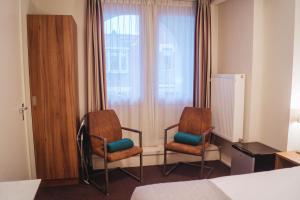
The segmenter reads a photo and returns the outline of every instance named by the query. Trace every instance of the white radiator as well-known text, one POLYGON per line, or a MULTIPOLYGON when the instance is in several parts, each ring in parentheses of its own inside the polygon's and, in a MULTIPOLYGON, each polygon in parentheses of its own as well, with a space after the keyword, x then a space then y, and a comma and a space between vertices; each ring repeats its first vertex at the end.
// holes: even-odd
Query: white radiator
POLYGON ((211 83, 211 98, 212 120, 213 125, 215 128, 214 133, 219 136, 231 142, 237 142, 243 138, 244 109, 245 80, 245 74, 216 74, 212 76, 211 83))

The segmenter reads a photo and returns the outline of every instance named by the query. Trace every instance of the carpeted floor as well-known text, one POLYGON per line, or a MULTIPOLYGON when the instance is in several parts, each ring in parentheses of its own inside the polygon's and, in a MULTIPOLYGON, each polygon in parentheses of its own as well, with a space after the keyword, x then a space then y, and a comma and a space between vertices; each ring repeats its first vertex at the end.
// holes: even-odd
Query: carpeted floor
MULTIPOLYGON (((144 167, 144 183, 142 184, 133 179, 122 172, 118 170, 114 171, 110 174, 110 190, 109 188, 110 195, 107 197, 102 193, 96 189, 92 186, 83 184, 72 186, 48 187, 49 188, 43 187, 38 190, 36 198, 38 200, 81 200, 95 200, 99 199, 112 200, 129 200, 134 189, 138 186, 151 184, 158 183, 168 182, 183 181, 194 180, 199 179, 200 169, 193 167, 184 165, 180 165, 174 172, 167 177, 163 176, 161 172, 161 166, 148 166, 144 167)), ((215 168, 213 172, 209 178, 212 178, 229 175, 230 174, 230 170, 227 166, 222 163, 218 161, 211 161, 206 164, 215 168)), ((138 168, 130 168, 129 170, 133 172, 138 172, 138 168)), ((99 179, 103 179, 101 176, 99 179)))

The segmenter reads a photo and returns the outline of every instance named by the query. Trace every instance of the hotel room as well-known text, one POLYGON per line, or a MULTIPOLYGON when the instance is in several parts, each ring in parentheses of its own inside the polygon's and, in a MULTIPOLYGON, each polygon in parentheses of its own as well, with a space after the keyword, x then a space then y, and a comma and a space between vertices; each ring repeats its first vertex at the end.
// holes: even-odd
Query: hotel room
POLYGON ((300 168, 300 0, 0 0, 0 86, 2 93, 1 104, 0 161, 0 200, 64 199, 153 200, 270 200, 300 200, 300 168))

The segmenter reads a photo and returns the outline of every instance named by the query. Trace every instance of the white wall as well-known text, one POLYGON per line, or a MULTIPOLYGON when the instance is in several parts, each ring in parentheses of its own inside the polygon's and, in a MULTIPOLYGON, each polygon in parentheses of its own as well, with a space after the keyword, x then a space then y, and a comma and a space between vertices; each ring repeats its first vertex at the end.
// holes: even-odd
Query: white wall
POLYGON ((247 77, 246 86, 244 139, 247 141, 259 141, 275 148, 282 150, 286 150, 289 121, 289 111, 291 91, 291 84, 293 64, 294 26, 294 9, 295 1, 277 0, 228 0, 219 6, 219 26, 218 49, 218 73, 245 73, 247 77))
POLYGON ((245 118, 244 135, 247 140, 250 136, 249 132, 250 130, 249 120, 250 102, 251 93, 252 59, 252 52, 253 30, 253 7, 254 5, 253 0, 228 0, 225 2, 220 4, 218 9, 219 13, 218 18, 218 24, 219 22, 218 31, 218 66, 217 73, 235 73, 246 74, 246 87, 245 110, 245 118))
POLYGON ((262 70, 264 67, 264 35, 265 37, 264 28, 264 5, 263 7, 264 2, 260 0, 254 0, 254 7, 253 14, 254 12, 253 29, 253 47, 252 52, 253 50, 252 67, 252 74, 253 80, 251 83, 251 95, 249 100, 250 104, 249 117, 249 128, 250 128, 249 132, 250 138, 249 136, 249 141, 261 141, 262 136, 260 128, 261 129, 263 122, 262 116, 260 114, 262 107, 262 94, 265 92, 261 86, 263 85, 263 77, 262 70))
POLYGON ((293 0, 285 1, 287 0, 264 0, 264 51, 263 53, 264 57, 262 74, 263 74, 261 87, 263 88, 262 99, 262 104, 260 113, 262 122, 260 132, 262 136, 262 142, 273 147, 283 150, 287 150, 287 141, 289 122, 292 72, 293 68, 293 53, 294 39, 295 1, 293 0))
POLYGON ((23 64, 22 70, 24 86, 23 88, 24 92, 24 99, 25 105, 29 108, 25 116, 25 128, 27 139, 26 137, 28 156, 30 169, 30 178, 36 178, 35 158, 32 128, 31 102, 30 91, 29 77, 28 58, 27 32, 27 14, 29 13, 30 9, 30 0, 19 0, 20 4, 21 30, 21 40, 22 62, 22 66, 23 64))
POLYGON ((18 110, 23 102, 23 96, 22 61, 21 38, 21 31, 20 0, 9 0, 11 1, 0 0, 0 24, 1 28, 0 33, 0 84, 1 97, 0 110, 1 110, 0 117, 0 181, 26 179, 30 177, 29 153, 27 150, 27 145, 28 143, 25 131, 25 124, 18 110))
POLYGON ((300 110, 300 1, 296 1, 295 12, 295 22, 294 43, 294 49, 293 70, 292 85, 291 106, 291 120, 289 130, 288 145, 288 149, 291 150, 300 150, 300 123, 296 121, 299 120, 300 110), (294 116, 292 115, 295 114, 294 116))

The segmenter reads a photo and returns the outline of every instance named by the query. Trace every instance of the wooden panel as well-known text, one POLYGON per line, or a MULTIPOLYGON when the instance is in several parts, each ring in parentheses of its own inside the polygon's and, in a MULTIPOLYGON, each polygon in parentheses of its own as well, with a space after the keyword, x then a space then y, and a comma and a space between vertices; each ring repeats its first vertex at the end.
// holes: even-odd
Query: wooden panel
POLYGON ((278 152, 280 153, 276 153, 276 161, 275 168, 278 169, 291 167, 298 166, 300 165, 300 155, 298 153, 294 152, 278 152))
POLYGON ((76 141, 76 136, 78 121, 78 106, 77 83, 77 41, 76 24, 71 16, 57 16, 35 15, 28 15, 28 37, 29 59, 30 86, 32 101, 32 118, 34 138, 36 163, 37 177, 45 180, 62 179, 70 179, 78 177, 76 141))

